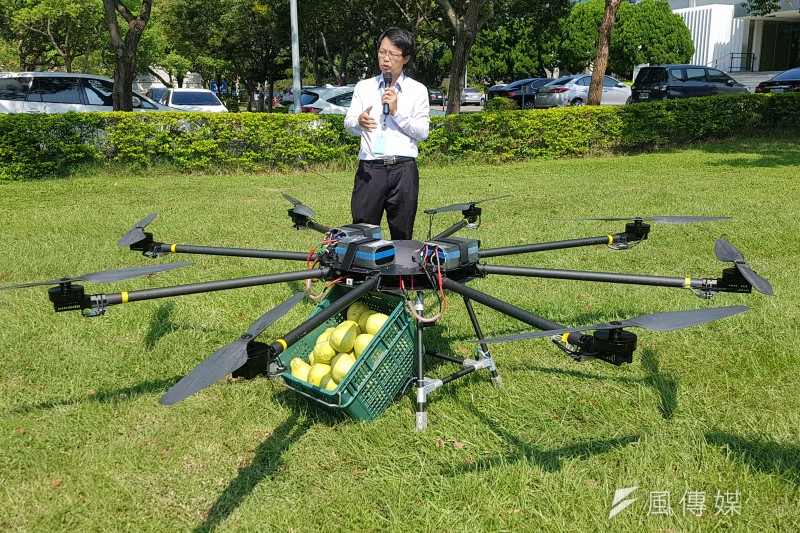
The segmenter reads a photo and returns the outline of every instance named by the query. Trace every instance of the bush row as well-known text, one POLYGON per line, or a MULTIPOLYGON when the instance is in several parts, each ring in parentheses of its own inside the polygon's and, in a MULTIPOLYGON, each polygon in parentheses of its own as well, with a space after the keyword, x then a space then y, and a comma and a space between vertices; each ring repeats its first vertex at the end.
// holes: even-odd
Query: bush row
MULTIPOLYGON (((360 139, 344 132, 342 116, 247 113, 213 114, 177 113, 113 113, 21 114, 0 116, 0 179, 32 179, 67 175, 79 165, 91 163, 132 165, 140 168, 164 163, 185 170, 233 169, 257 171, 337 164, 355 160, 360 139)), ((561 108, 543 111, 502 111, 432 117, 430 138, 420 145, 420 159, 424 162, 476 161, 491 162, 547 157, 551 158, 649 150, 707 140, 729 138, 745 132, 800 129, 800 94, 765 95, 746 94, 665 101, 616 107, 561 108)))

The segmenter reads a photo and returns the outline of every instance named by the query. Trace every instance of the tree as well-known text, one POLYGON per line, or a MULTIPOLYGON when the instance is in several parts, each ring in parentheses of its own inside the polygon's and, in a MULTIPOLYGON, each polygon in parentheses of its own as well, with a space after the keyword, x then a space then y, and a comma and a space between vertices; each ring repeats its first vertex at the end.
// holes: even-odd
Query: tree
POLYGON ((596 57, 594 62, 587 103, 590 105, 599 105, 601 101, 604 77, 606 72, 610 51, 611 38, 617 11, 622 0, 605 0, 605 8, 603 18, 599 28, 599 34, 596 57))
POLYGON ((139 15, 135 15, 119 0, 103 0, 105 19, 109 32, 112 52, 115 58, 113 101, 113 110, 132 111, 132 85, 134 78, 137 51, 139 43, 150 17, 152 6, 152 0, 142 0, 139 15), (124 37, 120 25, 120 17, 127 26, 124 37))
POLYGON ((572 9, 563 24, 562 38, 558 47, 558 56, 559 64, 569 72, 580 72, 589 67, 595 61, 599 33, 598 29, 601 23, 604 10, 602 0, 591 0, 584 3, 576 4, 572 9))

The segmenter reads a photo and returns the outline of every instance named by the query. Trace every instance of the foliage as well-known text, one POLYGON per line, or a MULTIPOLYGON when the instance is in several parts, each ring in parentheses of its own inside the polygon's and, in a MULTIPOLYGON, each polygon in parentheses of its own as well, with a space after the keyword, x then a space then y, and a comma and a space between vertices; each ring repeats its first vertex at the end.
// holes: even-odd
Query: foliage
MULTIPOLYGON (((187 171, 233 168, 255 171, 339 164, 354 160, 359 140, 343 130, 343 116, 335 115, 228 113, 230 114, 172 113, 71 113, 63 115, 7 115, 0 117, 0 153, 4 162, 0 168, 1 179, 34 179, 68 174, 77 164, 96 161, 142 167, 165 163, 187 171)), ((536 112, 503 110, 505 97, 489 100, 493 112, 432 117, 430 138, 419 146, 422 161, 449 163, 466 159, 487 162, 580 156, 643 150, 735 136, 745 131, 797 130, 800 125, 800 94, 746 94, 684 99, 613 107, 562 108, 536 112)))
POLYGON ((515 100, 511 98, 499 97, 488 99, 484 107, 484 111, 489 112, 519 110, 519 106, 515 100))
POLYGON ((559 64, 569 72, 581 72, 593 62, 597 49, 598 29, 602 21, 604 5, 603 0, 588 0, 590 1, 575 4, 563 23, 562 38, 559 44, 558 52, 559 64))

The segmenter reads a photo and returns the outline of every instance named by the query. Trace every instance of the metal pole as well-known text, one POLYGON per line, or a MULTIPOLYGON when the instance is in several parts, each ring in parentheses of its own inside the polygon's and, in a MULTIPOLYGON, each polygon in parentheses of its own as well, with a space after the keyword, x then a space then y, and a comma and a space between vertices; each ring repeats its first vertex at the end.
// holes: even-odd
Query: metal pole
POLYGON ((293 85, 294 113, 301 113, 301 88, 300 65, 299 42, 297 4, 297 0, 290 0, 291 36, 292 69, 293 75, 293 85))

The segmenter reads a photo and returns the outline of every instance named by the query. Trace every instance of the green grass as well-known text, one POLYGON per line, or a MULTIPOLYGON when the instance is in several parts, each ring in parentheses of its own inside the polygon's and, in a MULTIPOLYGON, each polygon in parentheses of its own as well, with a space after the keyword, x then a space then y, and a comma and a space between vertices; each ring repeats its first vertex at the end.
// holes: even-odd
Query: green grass
MULTIPOLYGON (((799 530, 800 440, 799 320, 800 146, 794 140, 759 138, 657 154, 505 165, 422 168, 421 209, 512 193, 512 198, 484 204, 483 225, 475 234, 486 248, 620 232, 625 223, 557 221, 554 217, 682 215, 735 216, 729 223, 653 226, 649 240, 624 253, 596 247, 491 259, 486 263, 696 277, 718 277, 723 267, 714 257, 714 238, 725 237, 742 251, 753 268, 772 282, 777 296, 724 294, 708 302, 677 289, 492 276, 469 285, 563 324, 578 325, 663 311, 747 304, 748 313, 671 334, 640 331, 634 364, 616 367, 601 362, 573 363, 544 339, 502 344, 492 349, 504 386, 494 389, 483 371, 448 384, 429 397, 429 430, 414 433, 413 387, 374 422, 358 422, 323 408, 268 380, 222 381, 172 408, 158 405, 160 395, 218 347, 237 338, 255 318, 302 287, 299 282, 114 306, 106 317, 86 321, 76 313, 53 313, 43 287, 0 293, 0 528, 24 531, 242 531, 513 531, 556 530, 685 531, 689 530, 782 531, 799 530), (608 521, 614 490, 634 485, 637 502, 608 521), (685 492, 704 493, 706 510, 700 518, 683 512, 679 501, 685 492), (740 514, 716 515, 715 494, 738 492, 740 514), (669 492, 674 515, 647 514, 654 492, 669 492)), ((162 175, 155 170, 139 174, 95 171, 69 180, 0 184, 0 286, 146 264, 148 260, 114 244, 134 222, 155 211, 160 215, 148 228, 163 242, 308 251, 319 234, 290 230, 283 191, 314 207, 322 224, 348 223, 352 173, 208 176, 162 175)), ((89 293, 106 293, 298 269, 299 263, 196 256, 192 267, 118 283, 86 286, 89 293)), ((462 300, 450 294, 447 314, 425 337, 430 347, 464 356, 473 355, 472 333, 462 300)), ((532 329, 476 304, 484 334, 493 336, 532 329)), ((314 307, 302 303, 263 335, 275 337, 299 324, 314 307)), ((434 232, 457 220, 456 214, 436 216, 434 232)), ((431 375, 443 376, 455 369, 446 364, 430 363, 431 375)), ((417 237, 427 233, 427 217, 417 221, 417 237)))

